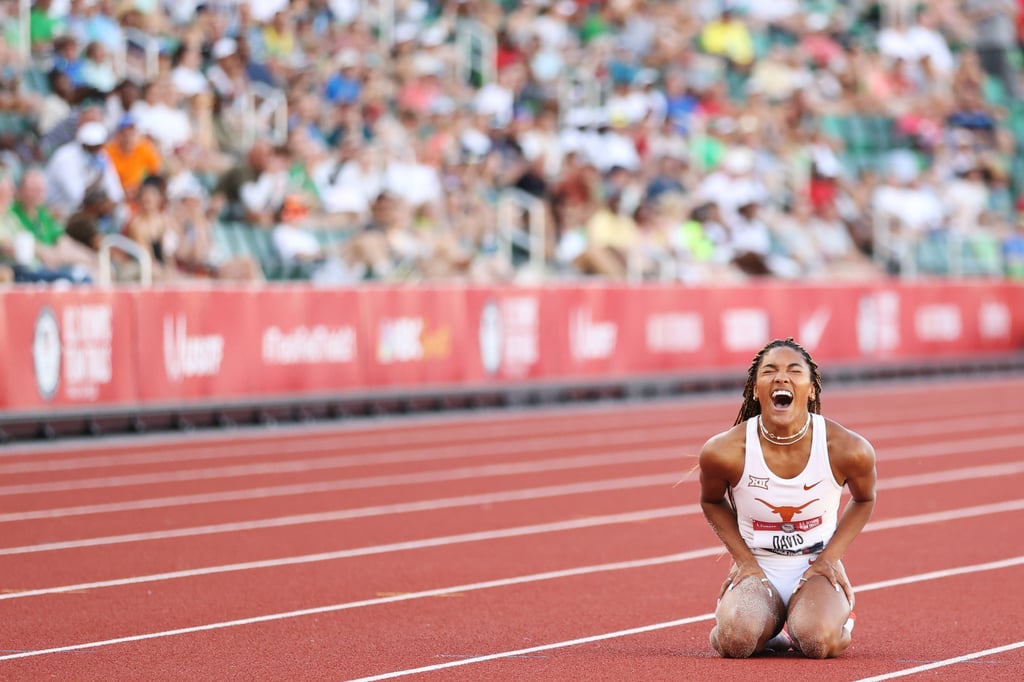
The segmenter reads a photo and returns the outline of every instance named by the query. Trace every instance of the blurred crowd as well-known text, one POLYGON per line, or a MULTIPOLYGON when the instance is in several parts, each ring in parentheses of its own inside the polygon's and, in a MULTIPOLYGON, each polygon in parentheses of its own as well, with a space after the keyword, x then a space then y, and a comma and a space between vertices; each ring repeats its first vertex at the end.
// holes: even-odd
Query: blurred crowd
POLYGON ((848 279, 927 273, 1024 277, 1024 162, 1021 49, 1024 0, 771 0, 392 0, 35 0, 24 23, 16 0, 0 0, 0 282, 91 282, 100 277, 100 252, 109 252, 115 279, 136 279, 140 258, 152 260, 155 279, 305 279, 327 284, 435 280, 540 282, 590 276, 623 281, 736 282, 758 277, 848 279))

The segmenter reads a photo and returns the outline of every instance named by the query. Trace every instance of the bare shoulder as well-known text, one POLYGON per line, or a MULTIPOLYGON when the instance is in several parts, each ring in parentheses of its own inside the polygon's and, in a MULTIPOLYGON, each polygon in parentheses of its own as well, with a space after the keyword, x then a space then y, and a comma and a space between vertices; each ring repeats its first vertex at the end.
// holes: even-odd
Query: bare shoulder
POLYGON ((745 424, 741 423, 710 438, 702 447, 699 459, 699 463, 702 474, 720 478, 727 480, 731 483, 736 483, 744 467, 745 424))
POLYGON ((873 446, 866 438, 834 421, 826 418, 827 443, 829 455, 833 468, 842 473, 847 477, 862 475, 874 469, 875 463, 875 452, 873 446))

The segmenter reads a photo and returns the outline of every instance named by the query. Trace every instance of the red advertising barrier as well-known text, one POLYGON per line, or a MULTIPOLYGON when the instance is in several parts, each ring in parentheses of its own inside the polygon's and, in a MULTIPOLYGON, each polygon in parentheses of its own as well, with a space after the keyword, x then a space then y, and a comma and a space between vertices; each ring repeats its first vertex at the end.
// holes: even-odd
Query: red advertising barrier
POLYGON ((6 410, 43 411, 55 406, 82 404, 104 405, 129 403, 137 400, 136 361, 138 347, 136 342, 135 303, 131 295, 87 289, 56 291, 10 291, 0 294, 0 351, 2 355, 3 376, 0 385, 0 407, 6 410))
POLYGON ((655 375, 745 369, 756 351, 773 338, 792 336, 809 348, 819 363, 865 364, 1020 351, 1024 346, 1024 286, 979 282, 923 282, 910 284, 840 285, 757 284, 743 287, 706 287, 582 285, 546 288, 374 287, 346 290, 293 287, 138 290, 14 290, 0 294, 0 343, 4 371, 0 387, 0 409, 14 412, 44 412, 76 407, 176 404, 380 389, 423 389, 655 375))

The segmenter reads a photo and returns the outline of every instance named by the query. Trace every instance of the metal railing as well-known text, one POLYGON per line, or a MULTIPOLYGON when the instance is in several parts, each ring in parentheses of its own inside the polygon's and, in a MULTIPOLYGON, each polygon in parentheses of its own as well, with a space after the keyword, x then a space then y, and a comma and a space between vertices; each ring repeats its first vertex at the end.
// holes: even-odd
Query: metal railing
POLYGON ((462 82, 482 86, 495 80, 496 70, 497 41, 494 31, 479 22, 471 20, 461 20, 456 27, 456 40, 458 60, 458 76, 462 82))
POLYGON ((873 215, 873 252, 875 263, 887 270, 895 266, 899 277, 909 279, 925 274, 942 275, 952 277, 975 276, 999 276, 1004 270, 1002 255, 997 248, 991 252, 992 260, 985 267, 984 257, 968 253, 984 248, 984 234, 978 240, 960 230, 947 228, 925 232, 915 232, 900 227, 896 218, 876 210, 873 215))
POLYGON ((128 28, 124 30, 123 41, 119 49, 115 54, 115 68, 119 76, 124 77, 129 76, 128 69, 128 51, 133 46, 141 48, 144 54, 144 59, 142 79, 145 83, 154 79, 159 72, 159 58, 161 43, 156 37, 138 29, 128 28))
POLYGON ((288 106, 286 97, 283 91, 254 81, 245 94, 243 102, 243 141, 247 147, 252 145, 256 138, 266 132, 275 145, 285 144, 288 136, 288 106))
POLYGON ((501 250, 509 263, 513 264, 513 249, 517 246, 528 254, 529 267, 537 274, 542 274, 546 266, 546 210, 544 202, 538 198, 519 189, 510 188, 502 191, 499 197, 497 207, 498 238, 501 250), (524 215, 526 219, 526 230, 522 229, 524 215))
POLYGON ((153 279, 152 257, 149 251, 134 241, 120 234, 110 234, 103 237, 99 251, 99 269, 98 276, 100 286, 109 287, 113 282, 111 258, 112 251, 116 249, 131 256, 139 262, 140 284, 145 287, 151 287, 153 279))
POLYGON ((560 114, 562 118, 561 124, 566 124, 565 115, 572 110, 596 111, 606 103, 609 88, 607 82, 598 77, 595 67, 572 66, 564 69, 558 78, 557 87, 560 114))

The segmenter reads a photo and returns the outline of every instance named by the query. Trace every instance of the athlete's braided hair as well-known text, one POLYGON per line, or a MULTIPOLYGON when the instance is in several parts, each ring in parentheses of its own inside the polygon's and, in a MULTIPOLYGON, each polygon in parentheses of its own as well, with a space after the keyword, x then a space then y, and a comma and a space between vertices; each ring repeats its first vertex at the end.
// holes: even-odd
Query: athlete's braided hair
POLYGON ((805 348, 795 341, 792 337, 773 340, 758 352, 748 370, 748 376, 743 395, 744 399, 734 425, 742 422, 761 413, 760 403, 753 398, 758 370, 765 354, 772 349, 780 347, 789 347, 800 353, 808 365, 814 390, 814 397, 808 400, 808 410, 812 413, 820 413, 821 407, 820 396, 822 388, 821 376, 817 365, 805 348))

